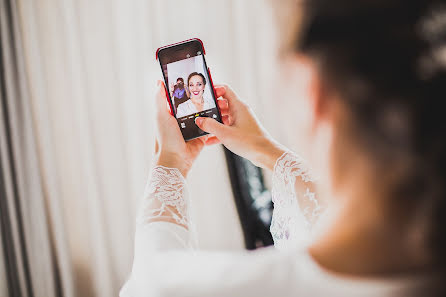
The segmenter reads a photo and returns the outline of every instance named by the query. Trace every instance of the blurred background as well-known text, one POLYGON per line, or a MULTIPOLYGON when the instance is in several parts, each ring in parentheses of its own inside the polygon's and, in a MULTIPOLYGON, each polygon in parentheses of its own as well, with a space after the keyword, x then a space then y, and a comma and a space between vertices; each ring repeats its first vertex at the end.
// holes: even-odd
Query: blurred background
MULTIPOLYGON (((277 69, 277 39, 272 7, 277 2, 264 0, 36 0, 1 0, 2 84, 6 91, 2 93, 2 172, 13 172, 12 177, 3 176, 6 186, 2 198, 2 241, 10 230, 4 224, 11 224, 11 242, 2 242, 3 247, 16 248, 14 256, 4 251, 0 264, 1 296, 15 295, 5 270, 10 265, 29 267, 18 273, 17 286, 22 288, 22 296, 117 296, 120 288, 129 274, 132 264, 135 215, 151 165, 154 145, 153 108, 153 93, 156 81, 163 76, 155 57, 157 47, 195 37, 201 38, 206 49, 206 58, 216 84, 226 83, 232 86, 245 101, 249 103, 269 131, 284 144, 290 144, 285 136, 290 128, 278 123, 281 111, 274 103, 274 91, 279 87, 272 82, 277 69)), ((194 166, 188 179, 192 201, 191 210, 197 229, 200 249, 245 249, 241 226, 234 201, 223 148, 218 145, 206 148, 194 166)))

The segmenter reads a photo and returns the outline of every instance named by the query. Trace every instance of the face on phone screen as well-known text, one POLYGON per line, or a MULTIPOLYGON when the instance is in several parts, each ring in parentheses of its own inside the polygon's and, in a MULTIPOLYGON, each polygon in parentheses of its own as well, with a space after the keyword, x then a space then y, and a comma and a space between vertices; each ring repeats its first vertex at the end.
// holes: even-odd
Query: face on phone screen
POLYGON ((201 43, 194 40, 192 41, 161 49, 158 54, 163 73, 164 78, 169 95, 173 112, 176 117, 184 138, 188 140, 208 134, 198 128, 195 123, 195 118, 199 116, 204 117, 211 117, 221 122, 213 91, 213 87, 209 77, 201 43))

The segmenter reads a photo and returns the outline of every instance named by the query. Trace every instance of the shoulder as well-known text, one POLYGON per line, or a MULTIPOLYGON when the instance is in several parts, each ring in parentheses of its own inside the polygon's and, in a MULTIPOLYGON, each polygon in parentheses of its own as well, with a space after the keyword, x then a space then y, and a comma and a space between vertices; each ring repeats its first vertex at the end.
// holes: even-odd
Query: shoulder
POLYGON ((205 96, 204 97, 205 108, 203 109, 207 109, 215 107, 215 104, 213 99, 211 98, 213 97, 205 96))
POLYGON ((191 100, 189 99, 184 102, 180 104, 179 104, 178 108, 183 107, 181 108, 185 108, 189 107, 189 106, 191 102, 191 100))
POLYGON ((177 113, 181 113, 188 112, 186 111, 190 108, 189 104, 190 106, 190 99, 188 99, 188 100, 178 105, 177 112, 177 113))

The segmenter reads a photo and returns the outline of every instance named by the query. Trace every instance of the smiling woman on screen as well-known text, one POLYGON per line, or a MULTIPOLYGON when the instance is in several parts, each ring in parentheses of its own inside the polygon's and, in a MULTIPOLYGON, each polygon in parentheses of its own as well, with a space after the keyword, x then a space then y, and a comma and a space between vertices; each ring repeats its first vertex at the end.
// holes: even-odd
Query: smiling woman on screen
POLYGON ((207 99, 203 96, 204 94, 206 84, 206 80, 203 74, 196 72, 194 72, 189 75, 187 82, 187 85, 189 89, 190 95, 190 99, 183 103, 178 106, 177 113, 177 118, 179 118, 205 110, 210 109, 215 107, 212 101, 207 99))

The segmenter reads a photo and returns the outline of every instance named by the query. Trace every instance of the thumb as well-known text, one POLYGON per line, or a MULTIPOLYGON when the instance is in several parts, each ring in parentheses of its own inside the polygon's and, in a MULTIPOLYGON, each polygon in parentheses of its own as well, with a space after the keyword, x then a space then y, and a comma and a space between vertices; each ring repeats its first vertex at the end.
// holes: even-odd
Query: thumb
POLYGON ((210 133, 214 135, 219 138, 224 136, 228 128, 228 127, 212 118, 204 117, 196 117, 195 122, 199 128, 206 132, 210 133))

